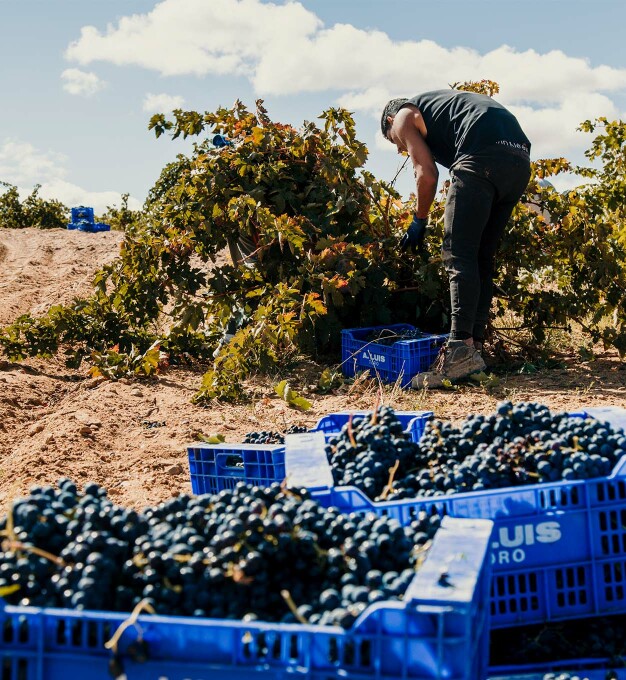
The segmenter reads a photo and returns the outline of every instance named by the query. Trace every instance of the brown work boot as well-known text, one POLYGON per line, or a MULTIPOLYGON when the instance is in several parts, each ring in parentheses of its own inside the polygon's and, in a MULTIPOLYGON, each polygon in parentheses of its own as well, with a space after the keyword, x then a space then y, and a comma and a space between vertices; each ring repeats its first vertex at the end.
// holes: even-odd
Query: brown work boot
POLYGON ((412 378, 411 385, 412 389, 435 388, 442 387, 445 381, 452 381, 467 377, 472 374, 482 371, 486 368, 486 364, 474 346, 470 346, 461 340, 448 341, 441 349, 438 357, 428 371, 417 375, 412 378))

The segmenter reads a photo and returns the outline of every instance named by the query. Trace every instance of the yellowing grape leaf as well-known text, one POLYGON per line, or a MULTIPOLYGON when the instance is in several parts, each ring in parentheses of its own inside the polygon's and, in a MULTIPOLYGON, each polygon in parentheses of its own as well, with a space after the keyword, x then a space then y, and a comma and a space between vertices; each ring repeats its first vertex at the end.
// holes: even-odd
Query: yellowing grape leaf
POLYGON ((286 401, 290 407, 298 408, 306 411, 313 405, 308 400, 301 396, 291 389, 287 380, 283 380, 277 384, 274 388, 279 397, 286 401))

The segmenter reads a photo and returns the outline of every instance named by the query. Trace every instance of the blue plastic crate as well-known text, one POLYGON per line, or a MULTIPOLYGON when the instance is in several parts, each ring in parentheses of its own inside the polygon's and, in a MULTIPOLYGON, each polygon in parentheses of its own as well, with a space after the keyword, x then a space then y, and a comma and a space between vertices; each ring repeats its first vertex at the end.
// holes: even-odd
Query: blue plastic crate
POLYGON ((626 680, 626 667, 617 667, 608 660, 604 659, 580 659, 578 660, 555 661, 548 664, 542 664, 490 667, 487 675, 490 680, 542 680, 546 674, 563 672, 584 680, 626 680))
MULTIPOLYGON (((138 639, 138 630, 131 625, 122 635, 118 648, 128 680, 247 680, 251 678, 331 680, 391 680, 398 679, 483 680, 488 662, 489 609, 487 603, 490 569, 487 554, 493 523, 447 519, 437 534, 425 561, 410 585, 403 602, 382 602, 370 606, 347 632, 337 627, 156 616, 140 616, 138 621, 143 639, 148 645, 148 659, 143 663, 134 662, 126 655, 129 645, 138 639), (448 574, 446 586, 440 578, 443 571, 448 574)), ((2 680, 110 680, 106 642, 126 618, 124 614, 29 608, 8 606, 0 611, 0 664, 2 680)))
POLYGON ((75 230, 79 231, 86 232, 92 231, 94 225, 86 221, 80 221, 67 224, 67 230, 75 230))
POLYGON ((491 603, 492 627, 502 627, 626 612, 626 460, 622 459, 610 477, 586 481, 562 482, 418 499, 374 503, 356 488, 339 487, 316 493, 320 501, 338 507, 347 512, 371 512, 392 516, 407 525, 420 511, 442 513, 454 517, 492 518, 495 523, 491 557, 494 571, 491 603))
MULTIPOLYGON (((310 460, 300 456, 299 467, 310 466, 308 486, 322 503, 337 506, 346 512, 372 512, 392 515, 405 525, 420 511, 443 513, 453 517, 494 519, 496 524, 492 553, 494 572, 491 611, 493 628, 626 612, 626 459, 620 462, 609 477, 586 481, 548 483, 419 499, 375 503, 355 488, 329 486, 321 481, 328 474, 318 456, 310 460)), ((214 446, 189 448, 192 488, 196 493, 233 487, 239 479, 266 485, 274 481, 282 481, 289 473, 284 446, 231 445, 230 454, 243 453, 244 462, 235 469, 228 469, 222 464, 198 468, 196 450, 216 450, 214 446)), ((588 412, 618 427, 626 426, 626 410, 586 408, 576 415, 582 417, 588 412)), ((208 453, 209 462, 216 459, 208 453)))
POLYGON ((359 371, 368 370, 374 375, 378 375, 383 382, 394 382, 399 379, 403 388, 408 386, 413 376, 428 369, 438 355, 439 350, 448 338, 447 334, 434 335, 426 334, 421 338, 396 341, 391 346, 366 340, 372 332, 388 331, 390 336, 398 335, 405 331, 418 330, 413 326, 406 324, 395 324, 393 325, 354 329, 346 329, 342 331, 342 369, 345 376, 352 377, 359 371))
MULTIPOLYGON (((426 422, 431 419, 434 415, 432 411, 394 411, 395 415, 402 425, 406 434, 415 442, 419 441, 424 431, 426 422)), ((373 411, 362 410, 358 411, 345 411, 328 414, 319 420, 312 431, 322 431, 326 434, 332 434, 339 433, 344 425, 348 422, 351 416, 354 418, 371 417, 373 411)))
POLYGON ((89 233, 96 233, 109 231, 111 230, 110 225, 103 223, 93 223, 85 221, 79 221, 77 222, 70 223, 66 226, 68 230, 76 230, 89 233))
MULTIPOLYGON (((283 444, 273 445, 243 444, 202 444, 191 446, 187 448, 192 490, 196 494, 217 492, 225 488, 233 488, 239 480, 261 486, 267 486, 274 482, 281 482, 289 475, 285 460, 285 448, 283 444)), ((422 435, 425 424, 433 415, 430 411, 415 412, 410 411, 397 411, 396 415, 405 428, 405 433, 417 442, 422 435)), ((371 411, 345 412, 333 413, 322 417, 311 431, 322 432, 327 436, 339 432, 351 415, 356 416, 371 415, 371 411)), ((319 483, 315 488, 328 485, 319 483)))
POLYGON ((71 209, 71 222, 67 224, 67 230, 75 230, 92 233, 110 231, 110 225, 103 223, 96 223, 95 220, 93 207, 78 206, 71 209))
POLYGON ((80 206, 75 207, 71 208, 71 223, 78 223, 84 221, 94 224, 94 210, 92 207, 80 206))
MULTIPOLYGON (((421 511, 459 517, 493 519, 495 523, 492 557, 494 572, 492 595, 492 627, 501 627, 626 612, 626 456, 608 477, 585 481, 549 483, 433 497, 375 503, 356 488, 324 486, 315 480, 322 477, 322 466, 319 459, 309 463, 308 485, 320 502, 338 507, 347 512, 371 512, 391 515, 406 525, 421 511)), ((626 429, 626 409, 586 408, 571 416, 584 417, 587 412, 611 423, 612 427, 626 429)), ((300 467, 307 466, 308 459, 300 460, 300 467)))
POLYGON ((281 445, 235 444, 223 444, 215 445, 203 444, 187 448, 193 494, 215 493, 223 489, 234 488, 239 480, 260 486, 268 486, 277 481, 281 482, 286 478, 285 461, 285 447, 281 445))

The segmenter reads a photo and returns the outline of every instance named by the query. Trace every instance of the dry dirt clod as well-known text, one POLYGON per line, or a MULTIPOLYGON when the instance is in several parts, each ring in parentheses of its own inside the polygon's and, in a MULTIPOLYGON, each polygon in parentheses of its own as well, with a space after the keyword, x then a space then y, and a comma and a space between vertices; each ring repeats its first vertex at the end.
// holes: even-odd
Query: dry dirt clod
POLYGON ((28 434, 31 437, 41 432, 45 429, 45 424, 41 423, 38 423, 29 429, 28 434))
POLYGON ((143 391, 139 388, 133 388, 130 392, 131 396, 138 397, 143 397, 143 391))
POLYGON ((75 415, 75 419, 81 423, 87 426, 94 428, 98 428, 102 426, 102 421, 94 415, 88 413, 82 412, 77 412, 75 415))
POLYGON ((84 425, 79 428, 79 434, 83 436, 84 437, 89 437, 93 435, 93 432, 91 427, 87 425, 84 425))
POLYGON ((97 376, 92 378, 88 379, 83 382, 83 387, 86 389, 93 389, 102 383, 106 381, 106 376, 97 376))
POLYGON ((165 470, 166 474, 173 476, 181 474, 184 472, 183 466, 178 463, 173 465, 165 470))

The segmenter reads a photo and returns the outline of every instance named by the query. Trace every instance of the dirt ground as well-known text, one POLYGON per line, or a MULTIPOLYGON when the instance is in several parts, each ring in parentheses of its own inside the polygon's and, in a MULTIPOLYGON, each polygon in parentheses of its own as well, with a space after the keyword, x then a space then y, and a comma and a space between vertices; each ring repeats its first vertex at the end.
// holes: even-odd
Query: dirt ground
MULTIPOLYGON (((299 382, 292 387, 314 403, 306 414, 289 408, 273 391, 274 380, 267 378, 254 382, 255 400, 246 406, 213 405, 203 408, 189 403, 200 381, 201 371, 172 369, 151 382, 101 381, 91 378, 86 365, 79 370, 68 370, 59 358, 11 363, 0 357, 0 504, 25 492, 32 483, 55 483, 60 476, 68 476, 80 483, 93 480, 105 486, 114 501, 140 508, 181 492, 191 492, 185 448, 196 440, 197 433, 222 433, 228 442, 238 442, 246 432, 262 429, 283 430, 291 424, 312 425, 326 413, 352 408, 373 408, 378 388, 374 380, 343 386, 332 395, 318 395, 313 385, 299 382), (158 424, 148 428, 146 421, 158 424)), ((50 306, 88 292, 93 272, 116 256, 123 236, 117 232, 90 234, 73 231, 0 230, 0 326, 10 323, 21 313, 41 314, 50 306)), ((489 413, 503 397, 515 401, 530 400, 546 404, 554 410, 573 410, 582 406, 611 405, 626 407, 626 370, 615 352, 597 352, 594 361, 583 362, 572 356, 562 368, 526 375, 511 373, 492 388, 465 386, 452 391, 423 393, 385 387, 383 401, 404 410, 432 409, 437 417, 457 420, 472 412, 489 413)))

